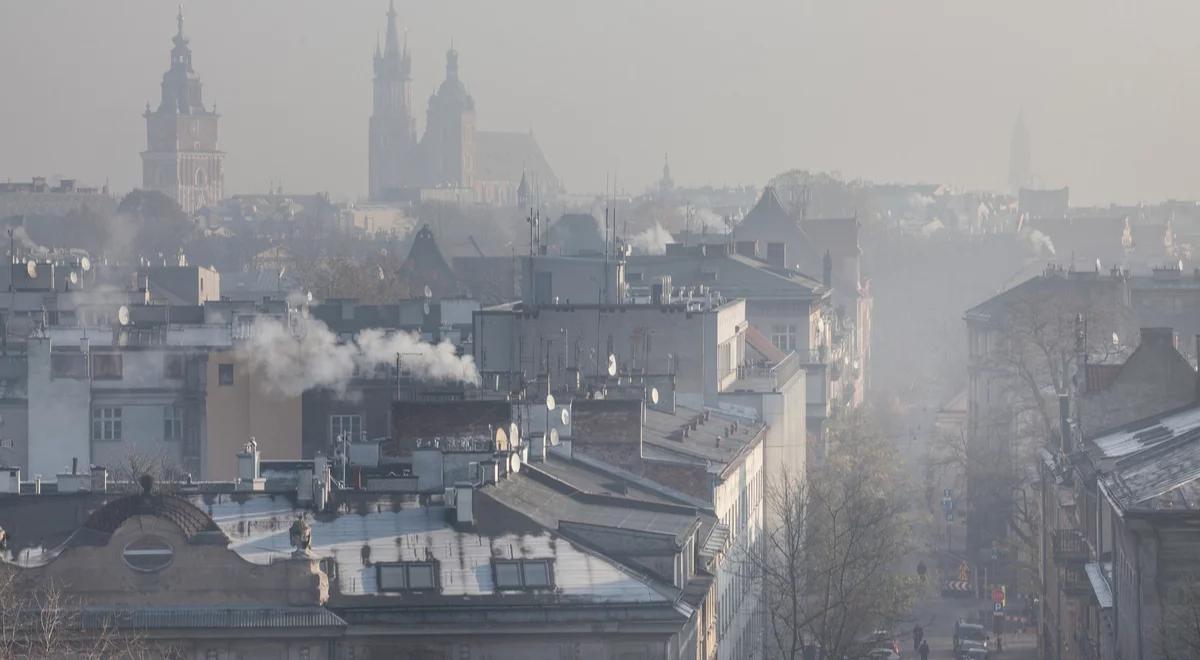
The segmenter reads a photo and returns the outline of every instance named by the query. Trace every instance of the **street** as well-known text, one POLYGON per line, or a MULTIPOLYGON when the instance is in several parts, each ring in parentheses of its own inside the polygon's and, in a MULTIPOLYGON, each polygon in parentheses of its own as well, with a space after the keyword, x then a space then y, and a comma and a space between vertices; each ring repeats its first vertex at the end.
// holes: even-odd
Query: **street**
MULTIPOLYGON (((928 569, 924 592, 917 598, 906 630, 899 630, 904 658, 919 657, 913 648, 912 626, 920 624, 930 647, 930 660, 953 659, 953 638, 955 622, 960 619, 982 622, 990 631, 992 603, 990 598, 977 599, 973 593, 960 596, 944 596, 942 587, 947 580, 957 580, 965 534, 961 524, 951 524, 951 552, 947 552, 947 526, 941 500, 945 488, 955 489, 954 476, 945 471, 927 469, 931 456, 935 407, 915 405, 905 412, 899 433, 893 436, 912 487, 905 489, 910 494, 917 532, 914 551, 902 560, 898 570, 916 572, 917 563, 924 562, 928 569), (927 494, 931 492, 936 494, 930 502, 927 494)), ((989 644, 992 658, 1004 660, 1035 660, 1037 656, 1036 634, 1031 627, 1027 633, 1007 632, 998 640, 994 634, 989 644), (1001 642, 1002 651, 997 650, 997 641, 1001 642)))

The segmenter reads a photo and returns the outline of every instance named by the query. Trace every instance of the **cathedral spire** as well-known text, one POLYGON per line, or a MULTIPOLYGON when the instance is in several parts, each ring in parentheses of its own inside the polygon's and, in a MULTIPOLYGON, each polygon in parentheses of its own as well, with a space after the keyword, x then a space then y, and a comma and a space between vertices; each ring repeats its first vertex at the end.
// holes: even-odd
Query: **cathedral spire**
POLYGON ((384 55, 391 56, 400 54, 400 50, 398 32, 396 25, 396 12, 394 8, 394 2, 389 2, 389 9, 387 13, 387 23, 384 55))
POLYGON ((451 40, 451 44, 446 56, 446 80, 458 80, 458 54, 453 44, 453 40, 451 40))

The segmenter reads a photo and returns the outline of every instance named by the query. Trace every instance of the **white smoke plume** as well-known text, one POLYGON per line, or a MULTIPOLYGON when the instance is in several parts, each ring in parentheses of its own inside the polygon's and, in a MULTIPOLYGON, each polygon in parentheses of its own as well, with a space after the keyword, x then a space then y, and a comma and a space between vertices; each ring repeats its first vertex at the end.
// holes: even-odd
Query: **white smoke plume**
POLYGON ((630 243, 635 253, 649 255, 660 255, 665 253, 667 245, 674 242, 674 237, 656 220, 654 226, 630 237, 630 243))
POLYGON ((1038 230, 1033 230, 1028 234, 1027 239, 1035 249, 1043 249, 1047 251, 1052 255, 1056 255, 1056 250, 1052 241, 1046 234, 1038 230))
POLYGON ((49 255, 50 251, 49 249, 36 243, 29 235, 24 226, 16 226, 12 232, 12 237, 17 245, 35 257, 43 257, 49 255))
POLYGON ((374 329, 362 331, 350 341, 340 342, 334 333, 320 320, 295 316, 292 328, 274 319, 261 317, 254 323, 250 338, 239 347, 240 356, 264 376, 268 389, 287 396, 297 396, 309 389, 327 388, 343 396, 354 374, 370 375, 380 368, 394 365, 397 353, 401 354, 403 371, 416 379, 479 384, 480 378, 472 356, 458 356, 454 346, 447 341, 436 345, 423 341, 416 335, 404 332, 386 332, 374 329))
MULTIPOLYGON (((695 232, 720 233, 726 233, 729 229, 725 219, 707 207, 691 207, 691 214, 690 229, 695 232)), ((688 223, 688 213, 689 207, 681 206, 676 209, 682 223, 688 223)))

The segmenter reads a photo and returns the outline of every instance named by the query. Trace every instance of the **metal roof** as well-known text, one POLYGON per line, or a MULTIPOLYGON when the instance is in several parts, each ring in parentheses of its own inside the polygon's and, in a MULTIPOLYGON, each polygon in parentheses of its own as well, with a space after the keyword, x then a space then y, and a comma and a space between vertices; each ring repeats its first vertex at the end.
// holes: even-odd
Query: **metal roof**
POLYGON ((1177 411, 1139 421, 1091 441, 1088 451, 1096 461, 1097 477, 1101 487, 1119 509, 1125 512, 1132 509, 1162 511, 1200 509, 1200 406, 1192 406, 1177 411))
MULTIPOLYGON (((496 592, 490 565, 493 558, 553 559, 556 595, 584 602, 669 603, 668 598, 617 563, 586 550, 549 531, 491 534, 456 529, 447 522, 447 510, 441 506, 421 506, 385 495, 345 505, 336 515, 320 514, 309 519, 312 535, 312 552, 323 559, 332 559, 337 567, 336 593, 345 596, 376 595, 394 602, 414 599, 413 595, 379 591, 375 563, 434 559, 439 562, 440 596, 490 596, 496 592)), ((292 553, 288 531, 295 518, 306 511, 285 496, 262 494, 246 495, 212 497, 195 503, 205 509, 232 540, 231 548, 248 561, 262 565, 292 553)))
POLYGON ((124 629, 262 629, 346 627, 346 622, 332 612, 322 607, 179 607, 123 608, 85 607, 82 612, 82 624, 84 628, 91 629, 115 626, 124 629))
POLYGON ((1111 573, 1111 563, 1104 566, 1096 562, 1090 562, 1085 565, 1085 570, 1100 608, 1104 609, 1113 607, 1113 596, 1108 579, 1107 574, 1111 573))

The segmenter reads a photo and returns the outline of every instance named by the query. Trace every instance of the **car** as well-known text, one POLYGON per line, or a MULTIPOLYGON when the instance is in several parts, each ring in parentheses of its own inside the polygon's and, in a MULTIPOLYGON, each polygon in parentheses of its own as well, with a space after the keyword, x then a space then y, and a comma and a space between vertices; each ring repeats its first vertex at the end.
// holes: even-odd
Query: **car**
POLYGON ((954 651, 957 653, 964 642, 974 642, 980 645, 986 650, 988 646, 988 642, 989 638, 985 629, 981 624, 967 622, 963 620, 956 621, 954 632, 954 651))
POLYGON ((889 649, 898 656, 901 652, 901 647, 894 634, 886 630, 877 630, 867 636, 866 640, 874 645, 878 649, 889 649))
POLYGON ((960 640, 955 653, 956 660, 987 660, 990 656, 985 642, 980 642, 972 640, 960 640))
POLYGON ((866 656, 871 660, 900 660, 900 654, 890 648, 883 647, 872 650, 866 656))

